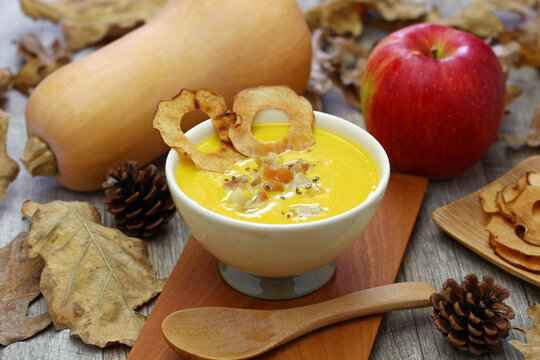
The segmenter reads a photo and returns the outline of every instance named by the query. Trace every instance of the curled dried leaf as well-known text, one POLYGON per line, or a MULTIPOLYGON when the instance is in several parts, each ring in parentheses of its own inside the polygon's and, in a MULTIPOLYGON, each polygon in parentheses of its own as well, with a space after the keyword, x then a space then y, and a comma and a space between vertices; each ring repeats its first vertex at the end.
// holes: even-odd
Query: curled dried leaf
POLYGON ((507 29, 502 33, 500 35, 500 39, 503 43, 517 41, 521 46, 520 58, 516 65, 527 64, 536 67, 540 67, 540 11, 536 9, 530 11, 521 19, 516 27, 511 29, 507 29))
POLYGON ((359 36, 363 29, 362 18, 366 10, 366 6, 361 1, 343 0, 325 2, 305 13, 305 17, 310 29, 324 28, 332 31, 333 33, 343 35, 350 34, 354 36, 359 36))
POLYGON ((120 36, 154 17, 164 4, 165 0, 128 0, 124 1, 110 0, 61 0, 52 2, 39 0, 21 0, 21 8, 25 14, 35 19, 42 18, 51 20, 55 22, 61 22, 67 37, 67 41, 70 48, 76 50, 95 43, 107 38, 112 38, 120 36))
POLYGON ((507 75, 508 71, 512 64, 513 64, 519 59, 520 51, 521 53, 521 48, 520 44, 515 41, 510 42, 505 44, 498 44, 491 47, 493 51, 501 63, 501 66, 505 75, 507 75))
POLYGON ((521 0, 515 1, 493 0, 474 0, 469 2, 465 8, 458 12, 447 18, 442 18, 435 8, 425 16, 425 21, 442 25, 456 27, 480 37, 498 37, 505 29, 505 23, 497 14, 503 12, 513 13, 518 16, 522 16, 528 13, 534 5, 534 0, 521 0))
POLYGON ((530 147, 540 147, 540 104, 535 107, 531 120, 529 133, 525 136, 522 137, 508 134, 501 134, 500 137, 507 141, 508 144, 515 147, 526 145, 530 147))
POLYGON ((505 111, 509 111, 511 103, 520 96, 523 92, 523 91, 519 86, 511 84, 506 84, 506 88, 505 107, 505 111))
POLYGON ((51 317, 47 312, 35 317, 28 317, 27 313, 30 302, 40 295, 39 281, 44 264, 42 257, 28 258, 26 251, 26 233, 21 233, 8 244, 0 249, 0 344, 6 346, 14 342, 26 339, 47 327, 51 322, 51 317))
POLYGON ((291 89, 285 86, 267 86, 243 90, 234 97, 233 110, 238 115, 238 121, 229 131, 229 136, 236 150, 245 156, 254 157, 261 157, 271 153, 280 154, 287 150, 305 150, 315 142, 312 129, 314 118, 313 109, 310 103, 306 98, 299 96, 291 89), (282 110, 289 116, 290 124, 290 129, 283 139, 274 142, 264 143, 255 138, 251 133, 251 125, 254 118, 259 111, 265 108, 276 108, 282 110))
POLYGON ((229 128, 234 124, 236 117, 234 113, 228 112, 224 98, 210 90, 202 89, 195 91, 186 89, 182 89, 178 95, 171 100, 160 101, 153 122, 153 127, 159 130, 164 141, 170 147, 187 154, 198 168, 206 170, 222 172, 242 158, 242 156, 232 147, 228 134, 229 128), (201 152, 185 135, 181 129, 181 122, 185 114, 196 110, 200 110, 210 116, 220 140, 220 148, 212 153, 201 152))
POLYGON ((368 3, 377 10, 386 21, 400 21, 417 20, 427 12, 427 8, 425 3, 416 3, 400 0, 373 0, 368 3))
POLYGON ((316 29, 312 35, 312 46, 313 50, 312 61, 312 69, 306 92, 312 103, 316 109, 320 109, 319 96, 325 93, 334 85, 341 89, 347 102, 351 105, 357 108, 361 108, 360 93, 361 81, 370 51, 358 43, 354 37, 333 36, 328 30, 320 29, 316 29))
POLYGON ((12 80, 13 88, 28 96, 30 89, 36 87, 40 81, 59 68, 67 64, 71 61, 72 52, 67 46, 63 45, 57 40, 49 47, 43 46, 36 35, 23 35, 19 40, 15 42, 18 48, 19 56, 27 61, 12 80))
POLYGON ((523 332, 527 337, 527 343, 523 343, 517 340, 510 340, 509 343, 523 354, 524 360, 534 360, 538 358, 538 354, 540 351, 540 304, 535 303, 527 308, 526 312, 529 317, 532 321, 532 328, 530 329, 525 328, 521 327, 514 327, 512 328, 523 332))
POLYGON ((19 167, 17 163, 7 154, 6 146, 6 142, 9 119, 9 115, 0 109, 0 202, 7 194, 8 186, 16 177, 19 171, 19 167))
POLYGON ((56 329, 70 328, 70 334, 79 337, 86 343, 102 347, 117 342, 132 346, 144 324, 145 318, 134 310, 152 298, 162 290, 165 280, 156 278, 156 274, 149 260, 147 247, 142 240, 125 236, 118 230, 105 227, 100 224, 100 214, 92 204, 84 202, 69 202, 55 201, 45 204, 26 201, 22 207, 23 214, 31 220, 28 240, 30 256, 38 254, 46 261, 41 279, 40 286, 56 329))
POLYGON ((13 78, 13 74, 9 68, 0 68, 0 99, 3 95, 8 89, 11 84, 13 78))

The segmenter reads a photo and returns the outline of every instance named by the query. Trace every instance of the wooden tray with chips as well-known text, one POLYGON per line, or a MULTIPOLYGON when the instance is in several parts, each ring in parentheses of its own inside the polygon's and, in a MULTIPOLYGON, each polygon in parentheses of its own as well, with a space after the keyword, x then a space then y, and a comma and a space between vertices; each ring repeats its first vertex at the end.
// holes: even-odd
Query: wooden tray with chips
POLYGON ((484 187, 458 200, 437 209, 433 213, 433 220, 439 227, 449 235, 471 250, 497 266, 526 281, 540 287, 540 274, 534 273, 514 265, 504 260, 495 253, 494 249, 490 245, 489 240, 490 234, 484 229, 490 218, 490 214, 484 212, 479 197, 480 193, 494 183, 499 182, 504 185, 518 182, 519 178, 527 172, 536 171, 540 171, 540 155, 528 158, 502 176, 484 187))

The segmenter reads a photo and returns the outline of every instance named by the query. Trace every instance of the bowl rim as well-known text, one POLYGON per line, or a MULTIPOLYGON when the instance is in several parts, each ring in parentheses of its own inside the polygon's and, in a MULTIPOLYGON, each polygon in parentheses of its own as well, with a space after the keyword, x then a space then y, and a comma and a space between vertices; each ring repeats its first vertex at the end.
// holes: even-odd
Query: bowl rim
MULTIPOLYGON (((173 148, 171 148, 166 158, 165 173, 169 187, 169 191, 175 193, 181 200, 197 210, 205 216, 211 217, 213 221, 247 228, 253 230, 289 231, 317 227, 324 227, 360 212, 384 196, 389 181, 390 173, 390 165, 388 157, 383 147, 371 134, 361 127, 343 118, 330 114, 322 112, 314 111, 315 119, 316 123, 318 117, 328 117, 334 121, 340 121, 342 126, 348 127, 353 131, 359 131, 376 148, 378 153, 382 155, 380 164, 376 163, 380 178, 375 191, 371 192, 365 200, 356 206, 348 210, 330 217, 306 222, 287 224, 279 224, 259 223, 231 218, 212 211, 199 204, 184 193, 181 189, 176 180, 175 169, 179 164, 180 158, 177 151, 173 148)), ((207 125, 211 120, 207 119, 186 132, 186 136, 189 138, 190 132, 195 131, 207 125)), ((359 145, 373 158, 373 154, 369 152, 365 147, 344 135, 339 134, 359 145)))

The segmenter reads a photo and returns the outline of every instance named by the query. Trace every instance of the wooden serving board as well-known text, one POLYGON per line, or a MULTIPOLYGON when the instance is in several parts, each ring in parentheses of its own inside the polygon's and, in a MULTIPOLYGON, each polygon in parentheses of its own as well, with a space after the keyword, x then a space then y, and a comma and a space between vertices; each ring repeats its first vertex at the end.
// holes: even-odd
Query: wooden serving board
MULTIPOLYGON (((166 316, 175 311, 186 308, 208 306, 226 306, 259 309, 271 309, 295 307, 323 301, 359 290, 394 282, 424 195, 428 181, 424 178, 399 174, 392 174, 384 199, 373 219, 355 244, 337 259, 336 273, 329 283, 314 293, 297 299, 281 301, 262 300, 243 295, 227 285, 218 272, 217 260, 199 245, 197 239, 190 238, 128 357, 129 360, 165 359, 176 360, 182 358, 170 349, 163 337, 161 330, 161 323, 166 316)), ((275 359, 286 360, 334 358, 345 359, 368 359, 383 315, 378 315, 352 320, 313 332, 280 347, 260 357, 262 359, 275 359)))
POLYGON ((540 274, 530 272, 512 264, 504 260, 495 254, 494 250, 489 243, 489 233, 484 229, 491 216, 483 211, 479 197, 479 193, 492 184, 498 182, 506 185, 517 182, 521 176, 527 172, 540 172, 540 155, 536 155, 525 160, 509 171, 489 184, 462 198, 439 208, 433 212, 433 220, 440 228, 452 237, 471 250, 497 266, 522 279, 536 286, 540 286, 540 274))

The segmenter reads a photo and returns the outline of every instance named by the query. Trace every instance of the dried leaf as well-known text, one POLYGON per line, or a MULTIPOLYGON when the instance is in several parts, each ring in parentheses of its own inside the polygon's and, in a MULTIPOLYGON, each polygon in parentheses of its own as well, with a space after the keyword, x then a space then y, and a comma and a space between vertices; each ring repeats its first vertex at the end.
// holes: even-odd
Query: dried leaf
POLYGON ((127 0, 123 1, 113 0, 61 0, 53 2, 38 0, 20 0, 23 12, 35 19, 42 18, 49 19, 55 22, 61 21, 67 37, 67 41, 70 48, 76 50, 108 38, 120 36, 153 18, 160 10, 166 0, 127 0))
POLYGON ((492 49, 499 60, 501 64, 504 74, 507 75, 510 67, 518 60, 520 56, 521 48, 520 44, 515 41, 512 41, 505 44, 499 44, 492 46, 492 49))
POLYGON ((19 56, 27 61, 13 79, 13 88, 28 96, 30 89, 35 87, 43 79, 54 71, 70 62, 72 53, 70 49, 56 41, 49 47, 44 47, 36 36, 32 34, 22 36, 17 42, 19 56))
POLYGON ((158 280, 149 260, 147 246, 139 239, 128 237, 116 229, 108 228, 101 225, 99 212, 90 203, 54 201, 43 205, 27 200, 22 207, 23 214, 32 220, 27 241, 31 247, 30 254, 38 254, 42 256, 46 264, 42 274, 40 286, 49 308, 56 329, 70 328, 70 334, 79 337, 86 343, 102 347, 117 342, 132 346, 144 324, 145 318, 134 310, 152 298, 162 290, 165 280, 158 280))
POLYGON ((447 18, 442 18, 435 9, 429 12, 424 20, 430 22, 448 26, 456 27, 481 37, 496 37, 504 31, 506 26, 504 19, 503 13, 509 13, 519 17, 529 13, 535 5, 535 0, 517 0, 513 1, 501 0, 473 0, 462 10, 447 18))
POLYGON ((8 89, 11 84, 13 78, 13 74, 9 68, 0 68, 0 99, 3 95, 8 89))
POLYGON ((424 3, 420 4, 416 4, 409 2, 401 0, 373 0, 369 2, 381 15, 385 20, 390 21, 402 21, 415 20, 419 18, 426 13, 427 9, 424 3))
POLYGON ((523 92, 523 91, 519 86, 511 84, 506 84, 506 90, 505 107, 505 111, 509 111, 509 107, 514 100, 520 96, 523 92))
POLYGON ((524 332, 527 338, 527 343, 523 343, 519 341, 515 340, 511 340, 508 342, 523 354, 524 360, 533 360, 538 359, 538 353, 540 353, 540 328, 538 327, 540 324, 540 304, 535 303, 527 308, 526 312, 533 324, 531 330, 521 327, 514 327, 512 328, 524 332))
POLYGON ((342 91, 347 102, 351 105, 357 108, 361 108, 360 95, 360 90, 361 80, 370 51, 359 45, 353 37, 334 36, 328 30, 322 29, 316 29, 312 35, 312 47, 313 51, 312 60, 312 68, 306 94, 316 110, 320 103, 319 96, 325 93, 334 85, 338 86, 342 91))
POLYGON ((45 313, 35 317, 26 317, 30 302, 40 295, 39 282, 44 263, 41 257, 27 258, 26 253, 26 233, 21 233, 0 250, 0 344, 6 346, 14 342, 26 339, 47 327, 52 322, 49 314, 45 313))
POLYGON ((507 29, 500 35, 500 39, 503 43, 517 41, 521 46, 521 53, 520 59, 517 65, 527 64, 536 67, 540 67, 540 11, 539 10, 529 12, 525 18, 521 20, 515 29, 507 29))
POLYGON ((330 30, 335 34, 340 35, 351 35, 355 37, 359 36, 363 30, 363 18, 366 16, 368 8, 374 8, 385 21, 403 21, 416 20, 426 13, 426 4, 415 4, 401 0, 334 0, 336 1, 325 2, 305 13, 305 17, 310 29, 324 28, 330 30))
POLYGON ((494 8, 489 2, 476 0, 470 3, 469 6, 447 18, 442 18, 436 10, 434 9, 428 13, 425 19, 426 22, 434 23, 447 26, 456 27, 481 37, 495 37, 504 30, 504 26, 502 22, 492 11, 494 8))
POLYGON ((6 142, 9 119, 9 115, 0 109, 0 201, 6 197, 7 193, 8 187, 11 182, 15 179, 19 171, 18 165, 13 159, 8 156, 6 148, 6 142))
POLYGON ((530 126, 530 131, 525 137, 520 137, 508 134, 501 134, 500 137, 504 139, 512 146, 516 147, 526 145, 530 147, 540 147, 540 104, 535 107, 530 126))
POLYGON ((306 20, 310 29, 315 29, 319 28, 328 29, 336 34, 343 35, 350 34, 354 36, 359 36, 363 31, 362 17, 366 10, 366 6, 360 3, 362 1, 344 0, 335 1, 323 3, 307 12, 305 15, 306 20))

